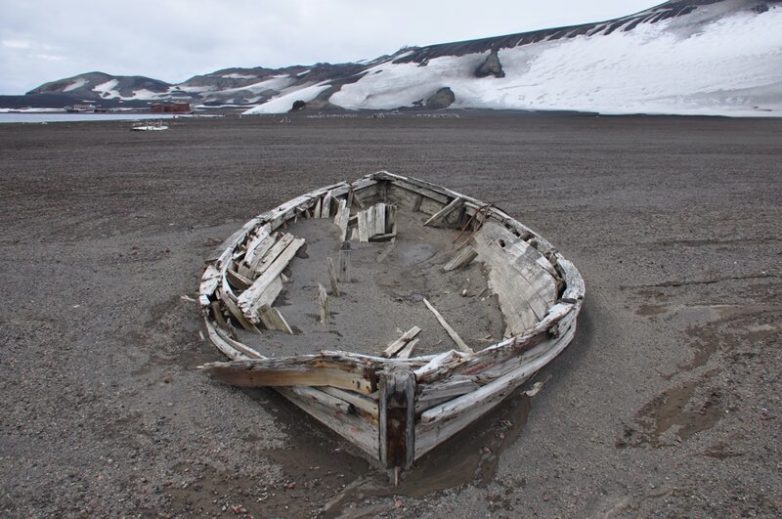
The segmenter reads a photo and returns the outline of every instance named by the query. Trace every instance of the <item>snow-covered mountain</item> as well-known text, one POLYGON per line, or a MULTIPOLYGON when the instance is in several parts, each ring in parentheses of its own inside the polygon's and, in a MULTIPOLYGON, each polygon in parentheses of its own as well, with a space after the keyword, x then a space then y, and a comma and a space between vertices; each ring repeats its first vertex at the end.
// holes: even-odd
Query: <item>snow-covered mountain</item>
POLYGON ((243 106, 248 114, 288 112, 293 107, 383 110, 408 107, 591 111, 605 113, 646 113, 772 116, 782 116, 782 0, 674 0, 630 16, 602 22, 423 47, 406 48, 368 62, 287 67, 282 69, 234 68, 194 77, 176 86, 142 77, 119 77, 90 73, 43 85, 31 93, 66 93, 83 99, 137 101, 165 100, 178 96, 206 106, 243 106))

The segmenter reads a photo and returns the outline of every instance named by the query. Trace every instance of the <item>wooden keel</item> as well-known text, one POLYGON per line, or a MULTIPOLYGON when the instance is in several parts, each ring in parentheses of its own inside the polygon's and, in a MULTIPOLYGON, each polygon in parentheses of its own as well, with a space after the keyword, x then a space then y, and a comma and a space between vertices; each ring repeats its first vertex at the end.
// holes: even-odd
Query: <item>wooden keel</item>
POLYGON ((396 369, 381 375, 379 403, 379 425, 380 461, 386 468, 393 469, 401 468, 406 469, 411 466, 415 458, 415 377, 412 371, 405 369, 396 369))

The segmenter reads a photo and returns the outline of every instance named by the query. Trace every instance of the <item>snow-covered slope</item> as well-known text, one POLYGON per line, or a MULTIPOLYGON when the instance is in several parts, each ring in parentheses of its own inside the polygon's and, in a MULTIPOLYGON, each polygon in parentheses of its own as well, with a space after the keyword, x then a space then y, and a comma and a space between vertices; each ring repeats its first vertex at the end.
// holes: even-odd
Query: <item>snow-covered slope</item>
POLYGON ((142 76, 114 76, 101 72, 90 72, 84 74, 47 83, 29 92, 28 95, 66 93, 73 96, 74 100, 94 101, 118 99, 125 100, 153 100, 168 94, 173 87, 165 82, 142 76))
POLYGON ((610 114, 647 113, 759 116, 782 116, 782 0, 674 0, 635 14, 608 21, 401 50, 392 55, 358 63, 299 65, 279 69, 255 68, 230 68, 195 77, 176 85, 138 76, 112 76, 101 73, 88 73, 43 85, 29 94, 108 102, 143 103, 176 99, 189 100, 192 106, 239 106, 248 114, 281 113, 305 102, 308 109, 385 109, 431 107, 593 111, 610 114))
POLYGON ((466 53, 449 52, 446 45, 417 50, 370 68, 361 80, 345 86, 330 98, 332 103, 347 108, 387 109, 419 103, 439 88, 449 87, 455 95, 454 107, 510 108, 514 109, 595 111, 605 113, 654 113, 744 115, 782 115, 782 7, 775 2, 727 0, 720 2, 671 2, 627 18, 599 24, 562 29, 533 39, 529 34, 503 38, 501 42, 465 42, 466 53), (505 77, 489 76, 477 79, 475 72, 490 55, 494 48, 505 77), (471 46, 479 52, 469 52, 471 46))

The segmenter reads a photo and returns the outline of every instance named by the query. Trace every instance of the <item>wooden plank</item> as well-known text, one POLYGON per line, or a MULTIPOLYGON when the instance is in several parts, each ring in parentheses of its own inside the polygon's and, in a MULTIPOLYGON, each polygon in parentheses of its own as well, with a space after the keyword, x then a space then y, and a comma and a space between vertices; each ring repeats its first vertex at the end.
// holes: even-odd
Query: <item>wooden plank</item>
POLYGON ((416 398, 416 413, 418 414, 443 402, 476 390, 480 387, 475 381, 468 377, 460 376, 455 376, 443 381, 439 381, 434 384, 419 386, 419 392, 416 398))
POLYGON ((236 273, 251 281, 255 279, 255 272, 243 263, 243 262, 235 263, 236 273))
POLYGON ((433 313, 435 317, 460 350, 467 353, 473 353, 473 351, 461 338, 458 334, 448 323, 444 318, 431 304, 425 297, 423 301, 427 308, 433 313))
POLYGON ((396 369, 382 375, 379 400, 379 422, 380 456, 381 463, 387 468, 410 468, 415 458, 415 377, 410 370, 402 369, 396 369))
POLYGON ((319 322, 324 325, 328 323, 329 317, 328 298, 328 294, 326 288, 320 283, 318 283, 318 292, 319 314, 319 322))
POLYGON ((327 269, 330 282, 331 290, 332 295, 336 297, 340 297, 340 292, 339 288, 337 272, 332 258, 327 256, 327 269))
POLYGON ((261 275, 276 259, 284 251, 288 248, 295 238, 292 234, 287 233, 280 235, 278 233, 278 238, 266 252, 262 255, 258 255, 250 266, 257 276, 261 275))
POLYGON ((446 272, 455 270, 464 267, 470 263, 478 256, 478 252, 473 247, 468 245, 461 248, 442 268, 446 272))
POLYGON ((386 203, 381 202, 374 205, 372 209, 374 216, 373 221, 374 225, 370 233, 369 237, 370 241, 374 236, 386 234, 386 203))
POLYGON ((283 287, 283 274, 281 274, 273 279, 262 293, 261 293, 256 302, 259 309, 267 305, 272 306, 283 287))
POLYGON ((233 360, 238 360, 250 358, 260 358, 262 355, 243 344, 228 337, 226 333, 215 327, 213 323, 206 317, 205 324, 210 341, 224 354, 233 360))
POLYGON ((430 217, 423 225, 426 226, 438 224, 454 211, 462 207, 464 202, 464 199, 460 197, 454 199, 442 209, 430 217))
POLYGON ((350 391, 327 386, 322 386, 320 390, 330 395, 345 401, 359 410, 373 418, 376 422, 378 418, 378 402, 364 395, 350 391))
POLYGON ((377 379, 372 362, 359 360, 351 357, 342 355, 313 354, 293 357, 258 359, 211 363, 198 367, 216 378, 232 385, 243 387, 314 386, 330 386, 362 393, 369 394, 377 390, 377 379))
POLYGON ((302 238, 296 238, 291 241, 289 246, 270 264, 266 267, 264 271, 254 282, 252 286, 239 296, 238 303, 244 314, 248 319, 254 322, 259 321, 258 312, 268 298, 264 298, 264 293, 270 285, 282 272, 299 249, 306 241, 302 238))
POLYGON ((403 348, 421 332, 421 328, 417 326, 413 326, 401 336, 388 344, 387 348, 380 354, 385 357, 392 357, 403 348))
POLYGON ((339 265, 339 281, 343 283, 351 283, 351 249, 349 241, 343 241, 339 251, 338 261, 339 265))
POLYGON ((211 304, 211 309, 213 317, 216 323, 222 328, 227 329, 228 325, 223 314, 221 305, 219 301, 212 301, 211 304))
POLYGON ((324 195, 321 210, 320 218, 331 218, 331 206, 333 198, 332 191, 329 191, 324 195))
POLYGON ((352 445, 356 446, 373 460, 379 460, 378 427, 373 424, 373 419, 344 412, 341 407, 333 403, 327 403, 323 396, 330 396, 323 392, 314 388, 293 387, 295 388, 276 388, 282 395, 318 421, 347 440, 352 445))
MULTIPOLYGON (((431 188, 414 182, 412 178, 399 176, 393 183, 394 187, 407 190, 409 192, 417 194, 434 201, 442 205, 447 204, 449 200, 453 197, 431 188)), ((459 196, 458 194, 454 193, 454 195, 459 196)))
POLYGON ((411 357, 412 353, 419 341, 419 339, 413 339, 406 344, 397 354, 396 357, 402 359, 406 359, 411 357))
POLYGON ((259 315, 260 322, 262 322, 266 329, 280 331, 292 335, 293 331, 279 310, 268 305, 264 305, 260 308, 259 315))
POLYGON ((383 230, 384 233, 390 233, 396 236, 397 225, 396 218, 398 207, 394 204, 386 204, 386 222, 385 227, 383 230))
POLYGON ((360 242, 368 242, 369 238, 369 210, 358 211, 358 236, 360 242))
POLYGON ((366 238, 368 239, 362 241, 368 241, 374 235, 376 226, 375 222, 376 220, 376 214, 375 207, 374 205, 365 210, 366 218, 366 238))
POLYGON ((557 299, 556 279, 537 261, 547 261, 539 252, 497 222, 488 221, 472 236, 479 259, 489 268, 489 287, 496 295, 506 322, 506 336, 520 335, 533 328, 557 299))
POLYGON ((248 233, 264 220, 260 217, 255 217, 244 224, 242 228, 236 231, 210 254, 206 258, 206 263, 213 263, 219 268, 233 252, 235 248, 239 246, 245 239, 248 233))
POLYGON ((221 278, 220 271, 215 266, 210 264, 206 268, 202 276, 202 280, 199 289, 199 301, 202 306, 209 306, 211 298, 218 286, 221 278))
POLYGON ((244 329, 252 331, 258 331, 253 322, 246 318, 237 304, 233 297, 225 293, 224 292, 220 298, 228 311, 234 318, 244 329))
POLYGON ((245 290, 251 286, 253 281, 232 270, 231 268, 226 271, 227 278, 233 288, 241 291, 245 290))
POLYGON ((262 259, 268 254, 270 250, 279 240, 280 234, 275 232, 275 233, 268 236, 256 246, 252 255, 245 255, 245 264, 254 272, 253 276, 257 275, 256 270, 262 259))
POLYGON ((247 243, 245 257, 244 261, 249 265, 250 265, 257 254, 263 254, 265 250, 259 248, 267 241, 271 234, 269 224, 259 226, 254 232, 253 235, 247 243))
POLYGON ((566 286, 561 298, 575 302, 583 299, 585 292, 585 286, 583 278, 573 263, 560 256, 557 259, 557 265, 562 272, 562 276, 566 286))
POLYGON ((348 226, 350 217, 350 211, 347 204, 347 200, 341 199, 343 200, 339 200, 339 206, 335 218, 334 222, 340 229, 340 242, 344 242, 347 237, 348 226))

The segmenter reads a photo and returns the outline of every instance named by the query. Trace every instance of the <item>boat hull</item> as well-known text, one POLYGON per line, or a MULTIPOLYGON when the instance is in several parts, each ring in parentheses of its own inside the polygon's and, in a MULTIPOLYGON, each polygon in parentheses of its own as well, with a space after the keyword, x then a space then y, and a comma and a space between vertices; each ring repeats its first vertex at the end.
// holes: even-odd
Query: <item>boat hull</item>
MULTIPOLYGON (((430 183, 381 171, 352 182, 335 184, 302 195, 250 220, 208 259, 198 295, 210 341, 231 361, 207 364, 201 368, 221 380, 242 387, 272 387, 383 466, 407 469, 418 459, 493 408, 559 354, 572 341, 586 288, 578 269, 543 238, 501 210, 470 197, 430 183), (433 355, 417 356, 401 354, 412 341, 404 336, 386 349, 388 356, 339 351, 271 358, 240 341, 231 330, 240 326, 253 330, 282 329, 288 324, 272 303, 285 277, 282 270, 301 247, 293 238, 284 243, 277 232, 298 219, 333 217, 347 241, 352 207, 363 208, 375 204, 404 207, 428 216, 426 223, 460 228, 472 238, 449 263, 455 269, 476 258, 490 266, 495 278, 493 284, 508 323, 507 337, 475 352, 467 344, 433 355), (256 252, 280 248, 277 259, 250 275, 246 269, 259 263, 256 252), (237 271, 248 275, 241 291, 236 284, 237 271)), ((382 227, 376 236, 386 239, 382 227)))

